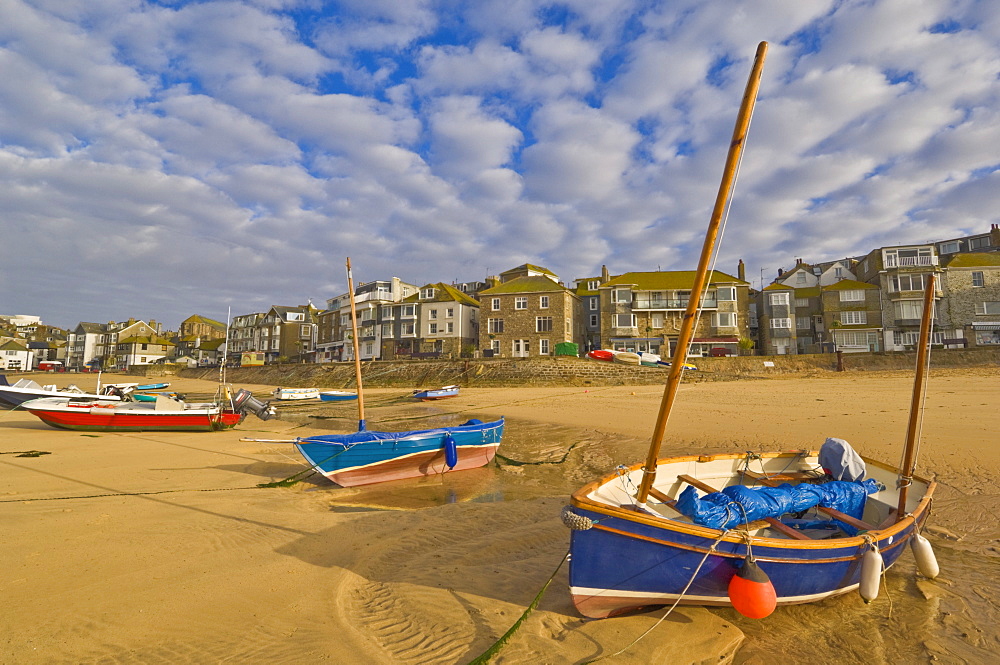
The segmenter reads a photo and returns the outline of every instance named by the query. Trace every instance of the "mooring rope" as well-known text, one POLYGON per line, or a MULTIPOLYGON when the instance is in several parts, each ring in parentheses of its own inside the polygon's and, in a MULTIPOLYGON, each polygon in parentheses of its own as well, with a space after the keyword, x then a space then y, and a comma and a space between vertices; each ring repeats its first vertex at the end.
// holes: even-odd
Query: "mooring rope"
POLYGON ((532 612, 538 605, 545 592, 561 568, 564 562, 569 559, 570 553, 568 550, 551 575, 522 614, 506 633, 498 639, 495 643, 479 656, 470 662, 469 665, 486 665, 503 647, 520 627, 532 612))

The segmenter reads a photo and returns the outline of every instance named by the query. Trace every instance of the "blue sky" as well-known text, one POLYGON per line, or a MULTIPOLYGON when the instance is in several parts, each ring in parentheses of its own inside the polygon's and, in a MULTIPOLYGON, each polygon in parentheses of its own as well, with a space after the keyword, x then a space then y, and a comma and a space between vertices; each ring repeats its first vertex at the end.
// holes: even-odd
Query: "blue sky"
POLYGON ((351 256, 356 281, 398 277, 415 284, 476 280, 529 261, 550 268, 568 283, 601 271, 693 269, 716 193, 737 109, 758 41, 772 44, 717 268, 734 274, 741 258, 754 285, 800 258, 815 262, 857 255, 875 247, 943 239, 987 231, 1000 217, 1000 4, 989 1, 653 1, 265 0, 244 1, 0 0, 0 314, 34 314, 66 328, 84 320, 156 319, 173 329, 191 313, 215 318, 326 299, 346 291, 344 260, 351 256))

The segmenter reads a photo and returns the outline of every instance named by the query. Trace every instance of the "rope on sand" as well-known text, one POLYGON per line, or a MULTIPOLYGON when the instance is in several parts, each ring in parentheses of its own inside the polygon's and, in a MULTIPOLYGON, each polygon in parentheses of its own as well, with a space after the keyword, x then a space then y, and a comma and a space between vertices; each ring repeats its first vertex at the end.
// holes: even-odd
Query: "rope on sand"
POLYGON ((530 614, 537 606, 546 590, 561 568, 563 564, 569 557, 569 552, 568 550, 555 569, 550 577, 545 583, 521 616, 502 637, 497 640, 493 645, 479 656, 470 662, 469 665, 486 665, 503 647, 508 642, 510 638, 520 627, 530 614))

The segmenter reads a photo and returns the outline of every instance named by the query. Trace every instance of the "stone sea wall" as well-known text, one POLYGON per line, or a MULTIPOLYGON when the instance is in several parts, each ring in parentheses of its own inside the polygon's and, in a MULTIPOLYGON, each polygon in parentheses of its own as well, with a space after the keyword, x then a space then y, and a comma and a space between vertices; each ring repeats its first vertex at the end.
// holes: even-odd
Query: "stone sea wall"
MULTIPOLYGON (((664 384, 668 370, 571 357, 534 357, 523 359, 496 358, 486 359, 400 361, 375 361, 362 363, 362 379, 367 387, 429 388, 452 384, 464 386, 629 385, 664 384)), ((814 354, 781 356, 751 356, 693 359, 699 370, 684 373, 686 381, 736 380, 742 378, 779 378, 783 376, 819 376, 839 371, 837 354, 814 354)), ((317 387, 323 389, 349 389, 355 386, 355 372, 353 363, 288 364, 230 369, 226 371, 227 382, 238 384, 259 384, 292 387, 317 387)), ((842 354, 842 365, 845 372, 912 370, 915 363, 915 353, 893 353, 889 354, 842 354)), ((932 353, 932 367, 949 367, 1000 366, 1000 349, 971 349, 967 350, 937 350, 932 353)), ((217 380, 219 373, 217 369, 176 369, 160 366, 158 376, 173 374, 191 378, 217 380)))

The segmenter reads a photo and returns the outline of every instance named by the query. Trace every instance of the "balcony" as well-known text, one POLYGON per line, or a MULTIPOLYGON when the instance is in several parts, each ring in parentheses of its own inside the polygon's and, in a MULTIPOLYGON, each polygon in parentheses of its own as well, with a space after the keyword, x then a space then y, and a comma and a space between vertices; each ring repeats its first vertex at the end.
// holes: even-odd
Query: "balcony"
MULTIPOLYGON (((689 299, 676 299, 644 298, 638 297, 633 300, 632 305, 632 310, 685 310, 689 303, 689 299)), ((701 306, 704 309, 713 308, 717 307, 717 299, 703 299, 701 306)))
POLYGON ((885 258, 885 268, 933 266, 937 266, 939 262, 937 256, 898 257, 894 255, 887 255, 885 258))

